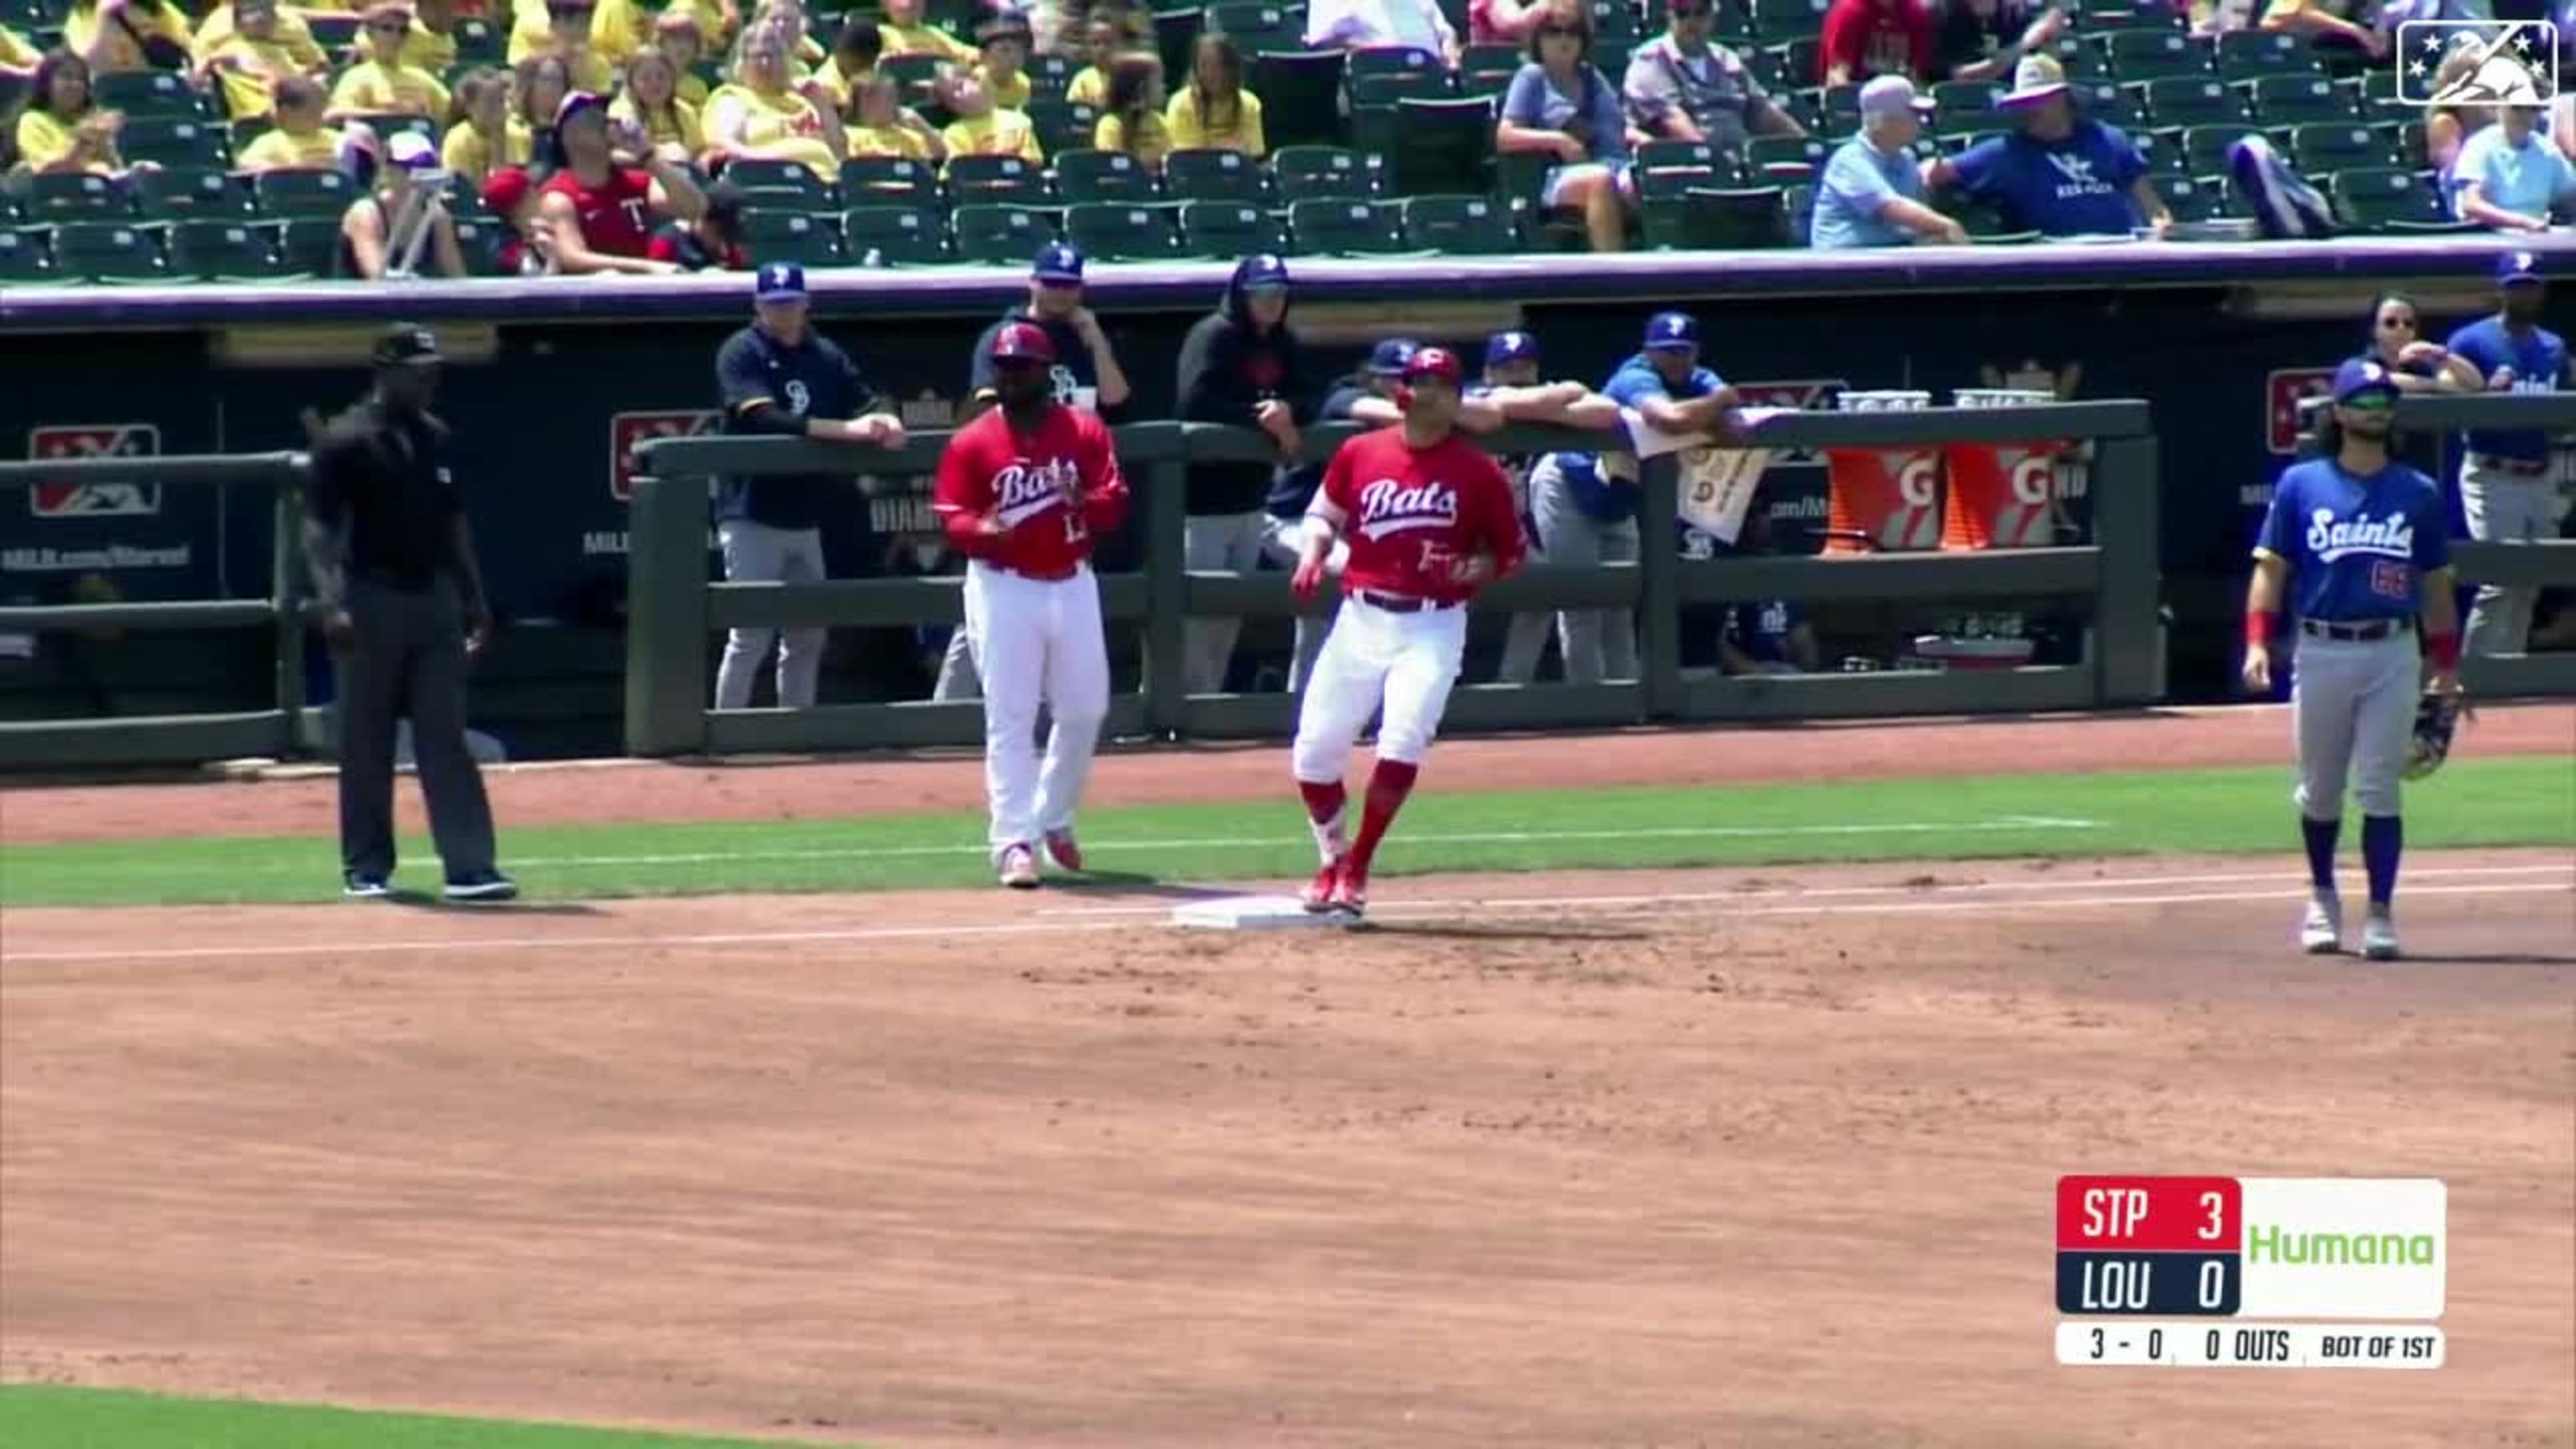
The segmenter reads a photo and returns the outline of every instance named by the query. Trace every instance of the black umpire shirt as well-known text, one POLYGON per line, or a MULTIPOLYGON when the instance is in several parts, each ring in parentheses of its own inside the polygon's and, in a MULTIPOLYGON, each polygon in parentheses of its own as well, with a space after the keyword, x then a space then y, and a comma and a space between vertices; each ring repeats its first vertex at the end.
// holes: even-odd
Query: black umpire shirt
POLYGON ((394 419, 375 402, 362 403, 336 420, 313 452, 309 512, 325 527, 347 529, 347 572, 352 580, 411 590, 427 588, 454 565, 452 522, 463 506, 451 475, 448 428, 431 418, 394 419))
MULTIPOLYGON (((727 433, 779 435, 779 429, 754 425, 746 415, 747 404, 765 399, 771 406, 756 411, 794 419, 813 417, 847 419, 860 415, 873 393, 846 352, 811 328, 800 345, 788 348, 756 326, 746 326, 727 339, 717 354, 716 371, 727 433)), ((717 519, 744 519, 779 529, 811 529, 823 523, 834 495, 850 488, 850 474, 729 477, 720 480, 714 509, 717 519)))

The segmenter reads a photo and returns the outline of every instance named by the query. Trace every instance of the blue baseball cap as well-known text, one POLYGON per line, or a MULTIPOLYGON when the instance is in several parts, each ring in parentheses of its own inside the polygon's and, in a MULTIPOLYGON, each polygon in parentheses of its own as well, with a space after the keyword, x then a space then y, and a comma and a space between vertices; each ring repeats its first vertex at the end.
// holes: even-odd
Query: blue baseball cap
POLYGON ((1700 340, 1699 328, 1695 319, 1684 313, 1667 311, 1657 314, 1648 321, 1643 346, 1648 350, 1674 350, 1698 347, 1700 340))
POLYGON ((1287 287, 1290 279, 1286 262, 1276 254, 1257 254, 1240 259, 1234 271, 1231 285, 1238 290, 1287 287))
POLYGON ((2382 364, 2368 358, 2353 358, 2342 364, 2335 375, 2333 385, 2333 398, 2338 403, 2347 402, 2358 396, 2371 393, 2384 393, 2393 397, 2401 393, 2393 376, 2382 364))
POLYGON ((1490 367, 1518 361, 1537 361, 1540 357, 1540 345, 1533 334, 1519 330, 1508 330, 1491 335, 1487 344, 1484 357, 1485 366, 1490 367))
POLYGON ((1421 344, 1411 339, 1395 338, 1381 341, 1373 348, 1368 369, 1379 376, 1402 377, 1421 344))
POLYGON ((807 295, 805 276, 801 265, 785 262, 773 262, 762 265, 756 273, 755 298, 759 303, 777 303, 806 300, 807 295))
POLYGON ((1036 257, 1032 272, 1033 279, 1043 283, 1078 286, 1084 282, 1085 257, 1079 249, 1069 243, 1051 242, 1040 250, 1036 257))
POLYGON ((2539 284, 2543 279, 2538 255, 2530 251, 2513 251, 2500 257, 2496 269, 2496 280, 2501 287, 2519 284, 2539 284))

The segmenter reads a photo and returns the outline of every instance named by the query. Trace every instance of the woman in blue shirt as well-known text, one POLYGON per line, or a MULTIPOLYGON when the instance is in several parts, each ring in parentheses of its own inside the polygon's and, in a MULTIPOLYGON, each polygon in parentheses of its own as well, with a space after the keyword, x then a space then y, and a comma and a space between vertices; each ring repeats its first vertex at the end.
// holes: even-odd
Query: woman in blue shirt
POLYGON ((1627 220, 1636 203, 1630 164, 1631 152, 1618 91, 1592 63, 1593 33, 1590 11, 1563 6, 1552 10, 1529 37, 1528 62, 1516 74, 1505 97, 1497 127, 1498 151, 1551 155, 1557 160, 1544 181, 1541 205, 1581 211, 1594 252, 1624 250, 1627 220))

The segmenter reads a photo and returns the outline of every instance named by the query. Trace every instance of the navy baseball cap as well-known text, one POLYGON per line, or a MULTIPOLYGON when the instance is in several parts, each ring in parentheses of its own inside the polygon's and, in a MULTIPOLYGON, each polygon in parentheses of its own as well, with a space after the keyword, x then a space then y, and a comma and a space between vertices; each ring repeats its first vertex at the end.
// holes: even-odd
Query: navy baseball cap
POLYGON ((801 266, 787 262, 773 262, 762 265, 756 274, 755 299, 761 303, 779 303, 807 300, 805 275, 801 266))
POLYGON ((1287 263, 1276 254, 1258 254, 1241 259, 1234 270, 1232 285, 1235 289, 1248 290, 1271 288, 1284 289, 1290 284, 1287 263))
POLYGON ((2496 278, 2499 286, 2511 286, 2519 284, 2539 284, 2543 278, 2538 255, 2530 251, 2514 251, 2500 257, 2496 269, 2496 278))
POLYGON ((1674 350, 1699 347, 1700 333, 1696 320, 1687 314, 1669 311, 1656 314, 1647 325, 1643 346, 1648 350, 1674 350))
POLYGON ((1031 278, 1042 283, 1058 285, 1079 286, 1084 282, 1085 257, 1079 249, 1067 243, 1053 242, 1042 248, 1036 257, 1031 278))
POLYGON ((1539 342, 1532 333, 1519 330, 1509 330, 1493 334, 1487 343, 1484 360, 1486 366, 1491 367, 1524 360, 1536 362, 1540 356, 1539 342))
POLYGON ((1397 338, 1380 341, 1372 351, 1369 366, 1370 372, 1383 377, 1402 377, 1421 345, 1410 339, 1397 338))
POLYGON ((2333 396, 2336 402, 2343 403, 2365 394, 2382 393, 2392 397, 2397 396, 2400 390, 2388 369, 2376 361, 2365 358, 2352 358, 2341 365, 2334 377, 2333 396))

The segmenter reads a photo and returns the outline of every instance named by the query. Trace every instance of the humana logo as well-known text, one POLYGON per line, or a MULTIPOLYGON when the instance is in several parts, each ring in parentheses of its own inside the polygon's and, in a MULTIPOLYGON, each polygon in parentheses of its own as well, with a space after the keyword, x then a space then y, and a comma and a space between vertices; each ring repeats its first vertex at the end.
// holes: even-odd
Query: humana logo
POLYGON ((2247 1252, 2248 1264, 2270 1263, 2292 1265, 2433 1266, 2437 1258, 2432 1234, 2347 1234, 2286 1232, 2277 1225, 2249 1226, 2247 1252))

